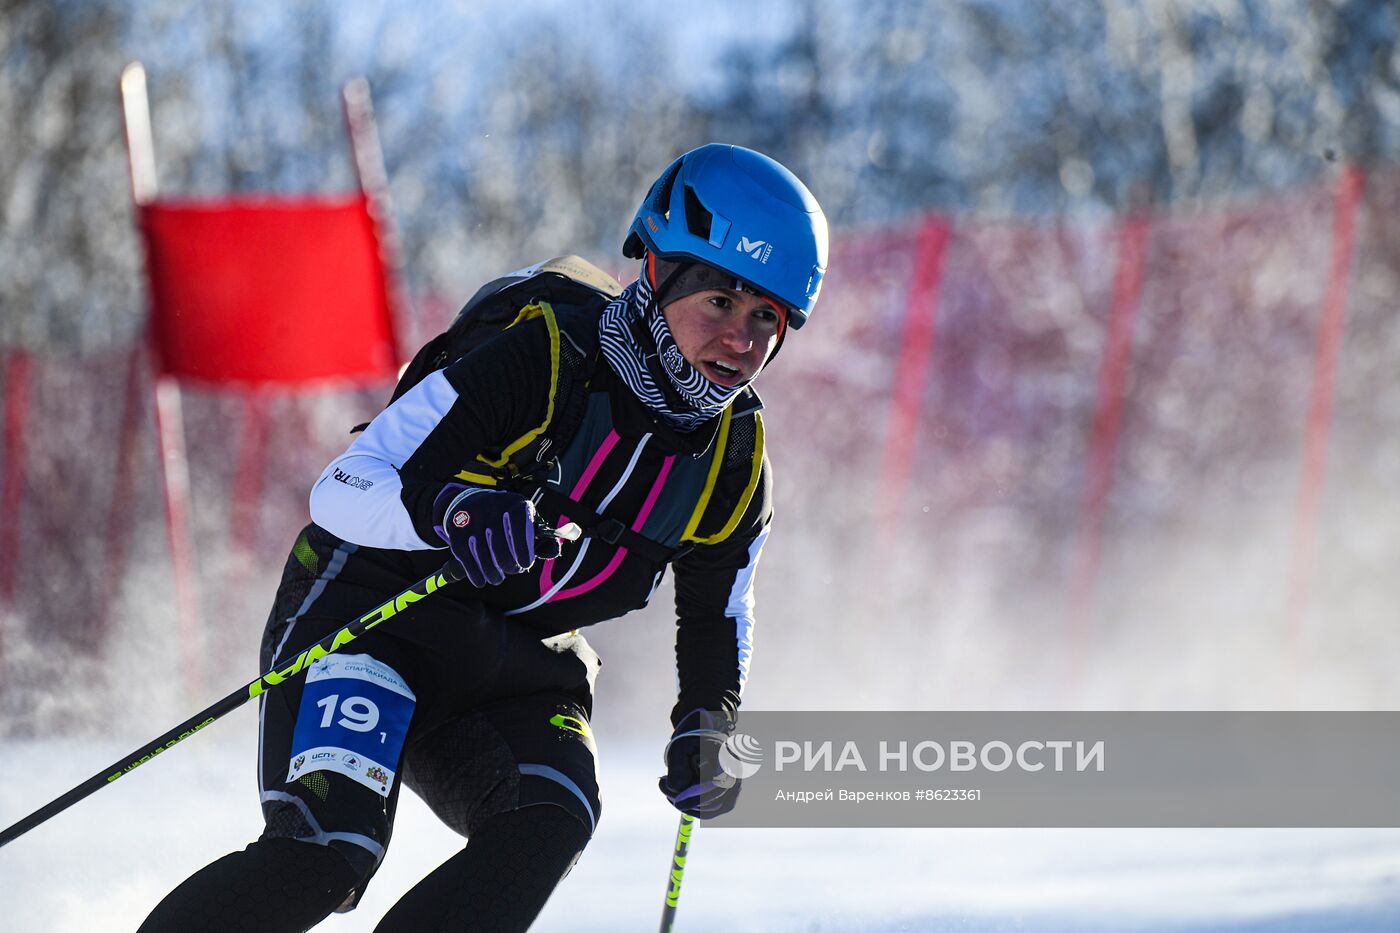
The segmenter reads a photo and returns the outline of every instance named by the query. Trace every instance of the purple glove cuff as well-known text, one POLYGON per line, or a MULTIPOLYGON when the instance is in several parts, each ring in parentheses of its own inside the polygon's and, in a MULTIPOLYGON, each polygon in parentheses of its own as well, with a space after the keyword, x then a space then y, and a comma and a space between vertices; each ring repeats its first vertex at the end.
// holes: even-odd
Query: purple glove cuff
POLYGON ((696 708, 682 717, 665 749, 664 756, 667 772, 658 782, 659 788, 671 804, 683 812, 696 817, 714 817, 730 811, 734 806, 740 782, 722 768, 716 757, 734 728, 734 721, 725 714, 696 708))
POLYGON ((445 484, 435 496, 433 506, 434 525, 433 530, 445 544, 450 544, 450 538, 445 528, 446 514, 449 508, 460 494, 471 489, 467 485, 453 482, 445 484))

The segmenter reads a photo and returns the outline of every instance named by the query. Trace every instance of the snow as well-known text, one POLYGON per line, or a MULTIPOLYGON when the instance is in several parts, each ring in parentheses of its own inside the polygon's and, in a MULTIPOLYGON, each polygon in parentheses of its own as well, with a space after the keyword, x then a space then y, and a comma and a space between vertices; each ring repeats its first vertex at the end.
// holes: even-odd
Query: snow
MULTIPOLYGON (((1400 929, 1400 830, 764 830, 706 828, 696 828, 681 898, 676 930, 777 931, 1082 931, 1377 931, 1400 929)), ((253 776, 255 719, 246 708, 0 849, 5 909, 0 929, 65 933, 135 929, 150 907, 192 870, 250 841, 260 827, 253 776)), ((613 741, 601 733, 604 816, 593 842, 534 927, 542 931, 650 930, 657 926, 677 818, 655 789, 656 750, 613 741)), ((6 778, 0 786, 0 822, 8 825, 151 738, 153 734, 94 740, 4 740, 0 745, 6 778)), ((402 798, 393 847, 358 910, 329 918, 316 929, 344 933, 370 930, 399 895, 461 845, 416 798, 402 798)))

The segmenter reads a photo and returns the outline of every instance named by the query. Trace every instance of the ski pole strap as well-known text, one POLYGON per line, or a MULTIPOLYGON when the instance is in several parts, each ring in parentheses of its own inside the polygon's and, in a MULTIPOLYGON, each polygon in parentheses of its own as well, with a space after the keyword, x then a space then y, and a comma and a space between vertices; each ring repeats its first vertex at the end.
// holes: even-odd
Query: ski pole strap
POLYGON ((660 933, 672 933, 678 906, 678 901, 692 833, 694 828, 695 818, 687 814, 682 814, 673 852, 660 926, 660 933))

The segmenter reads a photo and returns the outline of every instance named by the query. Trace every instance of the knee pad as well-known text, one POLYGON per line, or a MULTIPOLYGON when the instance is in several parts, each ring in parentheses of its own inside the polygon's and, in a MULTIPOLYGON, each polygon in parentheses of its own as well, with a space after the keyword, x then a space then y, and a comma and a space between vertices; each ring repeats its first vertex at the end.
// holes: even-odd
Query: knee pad
POLYGON ((564 811, 580 823, 589 839, 596 830, 601 814, 601 804, 595 786, 581 787, 574 779, 554 768, 546 765, 522 763, 518 765, 521 776, 517 810, 548 808, 564 811))
POLYGON ((376 870, 385 852, 390 821, 387 812, 371 813, 367 805, 372 803, 361 787, 340 775, 317 773, 303 779, 295 793, 264 792, 262 806, 266 826, 260 841, 294 842, 323 847, 338 854, 355 872, 357 889, 362 890, 376 870), (307 795, 318 805, 314 809, 308 805, 307 795), (330 820, 331 826, 324 825, 322 820, 330 820))
POLYGON ((538 804, 553 805, 574 817, 591 836, 602 813, 593 740, 581 707, 551 694, 517 699, 447 721, 407 746, 404 771, 406 782, 450 828, 470 838, 492 817, 538 804))

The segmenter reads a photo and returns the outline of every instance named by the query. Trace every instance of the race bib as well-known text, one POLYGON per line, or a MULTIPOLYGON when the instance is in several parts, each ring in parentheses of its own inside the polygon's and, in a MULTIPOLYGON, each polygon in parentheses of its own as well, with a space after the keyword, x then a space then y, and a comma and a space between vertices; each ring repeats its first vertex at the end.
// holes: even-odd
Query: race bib
POLYGON ((395 670, 367 655, 331 655, 315 660, 309 668, 294 732, 287 781, 291 782, 306 774, 318 771, 338 772, 387 798, 390 790, 417 698, 395 670))

